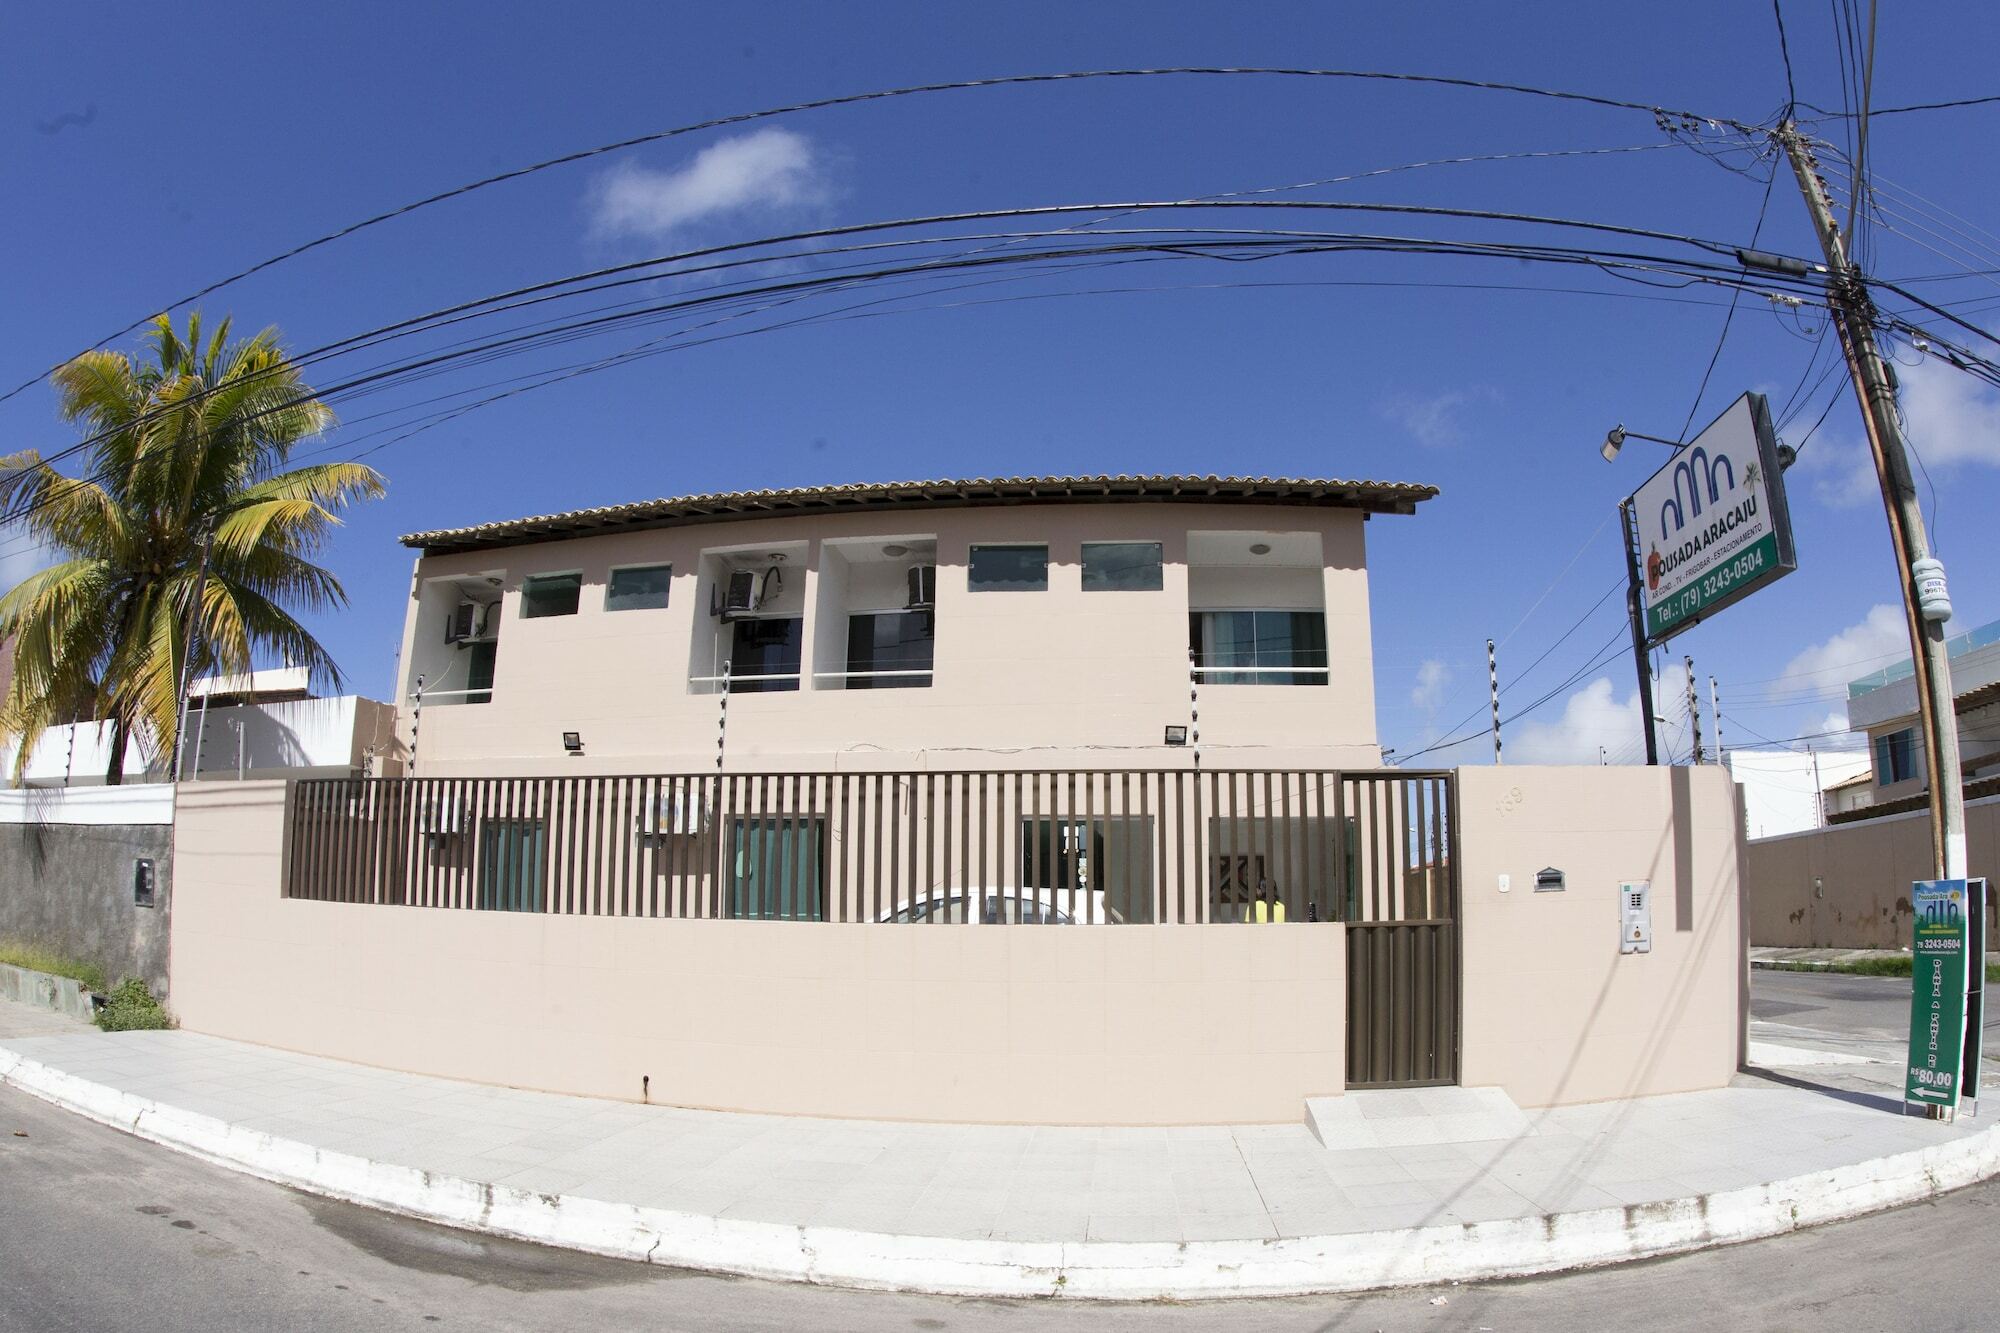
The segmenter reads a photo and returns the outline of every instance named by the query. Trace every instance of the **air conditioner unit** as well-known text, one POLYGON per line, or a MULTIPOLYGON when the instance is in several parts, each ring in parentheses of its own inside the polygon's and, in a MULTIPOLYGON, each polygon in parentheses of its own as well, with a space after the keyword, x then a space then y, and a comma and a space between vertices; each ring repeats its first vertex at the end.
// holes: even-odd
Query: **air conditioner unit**
POLYGON ((434 837, 452 836, 463 832, 466 825, 466 810, 458 793, 438 792, 422 797, 418 815, 419 832, 434 837))
POLYGON ((920 564, 910 567, 907 572, 908 590, 907 608, 912 610, 933 608, 935 601, 936 565, 920 564))
POLYGON ((693 835, 701 832, 705 822, 705 805, 687 788, 668 788, 660 791, 655 801, 635 817, 638 832, 644 836, 693 835))
POLYGON ((726 616, 754 612, 760 603, 760 576, 756 571, 738 570, 729 573, 721 613, 726 616))
POLYGON ((475 638, 482 627, 481 607, 478 603, 468 600, 459 603, 452 611, 447 621, 445 639, 446 643, 458 643, 475 638))

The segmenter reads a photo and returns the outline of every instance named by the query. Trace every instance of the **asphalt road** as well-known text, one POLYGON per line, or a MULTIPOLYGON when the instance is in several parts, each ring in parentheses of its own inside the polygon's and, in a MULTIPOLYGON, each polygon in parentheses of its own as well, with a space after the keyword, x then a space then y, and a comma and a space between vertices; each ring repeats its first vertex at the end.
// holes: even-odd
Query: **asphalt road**
MULTIPOLYGON (((2000 1229, 2000 1182, 1961 1191, 1937 1202, 1753 1244, 1563 1277, 1347 1297, 1171 1306, 965 1300, 853 1292, 698 1275, 479 1237, 309 1196, 231 1173, 90 1123, 9 1089, 0 1089, 0 1333, 59 1331, 486 1329, 832 1330, 1064 1330, 1331 1333, 1346 1330, 1694 1330, 1896 1329, 1906 1333, 1993 1328, 2000 1290, 1993 1239, 2000 1229)), ((1758 974, 1758 1006, 1810 1005, 1775 1017, 1851 1024, 1856 1040, 1895 1032, 1896 983, 1850 987, 1851 978, 1758 974)))
MULTIPOLYGON (((1910 979, 1783 971, 1754 970, 1752 986, 1753 1037, 1800 1045, 1842 1049, 1886 1059, 1900 1068, 1909 1031, 1910 979)), ((1989 1012, 1983 1021, 1985 1051, 2000 1057, 2000 1015, 1989 1012)), ((2000 1005, 2000 987, 1991 993, 1996 1005, 2000 1005)))

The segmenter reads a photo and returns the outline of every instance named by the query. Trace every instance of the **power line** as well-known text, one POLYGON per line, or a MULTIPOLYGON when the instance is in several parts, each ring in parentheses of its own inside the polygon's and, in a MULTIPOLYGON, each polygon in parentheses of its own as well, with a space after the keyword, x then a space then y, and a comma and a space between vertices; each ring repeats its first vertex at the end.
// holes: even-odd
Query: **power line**
MULTIPOLYGON (((1030 74, 917 85, 823 98, 714 118, 575 151, 468 182, 347 224, 283 251, 166 304, 158 313, 169 313, 280 264, 367 229, 464 195, 546 170, 677 137, 811 111, 906 97, 1013 86, 1104 79, 1206 76, 1312 78, 1395 82, 1522 95, 1650 114, 1657 120, 1671 116, 1686 123, 1723 126, 1741 133, 1755 133, 1755 128, 1732 120, 1595 95, 1501 82, 1393 72, 1303 68, 1185 66, 1030 74)), ((0 395, 2 403, 49 376, 73 355, 0 395)), ((91 346, 105 345, 140 329, 153 315, 148 315, 106 335, 91 346)))
POLYGON ((1773 7, 1787 87, 1787 115, 1792 106, 1796 105, 1797 98, 1789 47, 1781 5, 1781 0, 1773 0, 1773 7))
MULTIPOLYGON (((1292 254, 1319 253, 1331 250, 1409 252, 1480 257, 1504 257, 1590 265, 1615 276, 1630 277, 1624 270, 1678 274, 1687 281, 1737 285, 1750 279, 1722 265, 1657 255, 1516 243, 1454 242, 1422 237, 1392 237, 1331 233, 1280 233, 1277 242, 1254 242, 1237 230, 1229 244, 1240 248, 1259 244, 1290 245, 1292 254)), ((1343 201, 1237 201, 1193 203, 1154 201, 1119 204, 1065 205, 938 216, 828 229, 764 241, 735 243, 648 262, 653 264, 817 237, 845 236, 903 226, 982 220, 997 217, 1043 216, 1122 209, 1137 211, 1194 207, 1206 209, 1322 209, 1399 212, 1407 210, 1426 216, 1532 222, 1544 221, 1532 215, 1512 215, 1484 210, 1438 209, 1430 206, 1353 204, 1343 201)), ((491 355, 657 313, 741 296, 710 295, 621 314, 573 322, 550 333, 503 338, 456 351, 439 353, 349 378, 313 396, 322 398, 384 381, 408 377, 434 366, 491 355)), ((1153 242, 1117 246, 985 256, 947 261, 931 260, 912 268, 882 268, 858 276, 873 279, 921 270, 1101 253, 1107 250, 1186 252, 1214 248, 1214 242, 1153 242)), ((326 358, 336 351, 351 351, 385 335, 404 336, 427 320, 468 308, 463 305, 351 337, 290 359, 293 368, 326 358)), ((240 386, 249 376, 231 380, 170 407, 146 414, 118 429, 132 429, 222 388, 240 386)), ((100 432, 43 459, 48 463, 82 452, 116 432, 100 432)), ((827 284, 826 276, 815 276, 804 280, 768 285, 763 292, 795 290, 827 284)), ((1554 223, 1625 234, 1644 230, 1563 219, 1548 219, 1554 223)), ((1657 233, 1658 238, 1678 240, 1706 250, 1726 249, 1718 243, 1657 233)), ((836 282, 844 285, 856 279, 842 275, 836 282)), ((271 407, 257 417, 295 404, 271 407)), ((1755 282, 1767 283, 1767 275, 1758 275, 1755 282)), ((567 279, 535 288, 562 285, 567 279)), ((1157 237, 1157 228, 1141 233, 1157 237)), ((490 304, 497 297, 469 305, 490 304)), ((837 249, 819 254, 842 253, 837 249)))

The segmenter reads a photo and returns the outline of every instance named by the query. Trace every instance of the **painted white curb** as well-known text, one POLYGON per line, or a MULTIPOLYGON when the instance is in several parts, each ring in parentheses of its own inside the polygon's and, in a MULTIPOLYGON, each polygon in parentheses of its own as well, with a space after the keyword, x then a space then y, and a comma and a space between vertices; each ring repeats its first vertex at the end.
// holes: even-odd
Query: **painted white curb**
POLYGON ((0 1081, 99 1122, 220 1165, 303 1190, 455 1227, 615 1257, 768 1279, 969 1296, 1123 1299, 1189 1299, 1327 1293, 1527 1275, 1600 1265, 1762 1238, 1929 1198, 2000 1173, 2000 1127, 1931 1147, 1757 1186, 1649 1204, 1480 1223, 1294 1239, 1174 1243, 1004 1242, 904 1236, 734 1220, 515 1189, 386 1164, 248 1130, 89 1082, 0 1047, 0 1081))

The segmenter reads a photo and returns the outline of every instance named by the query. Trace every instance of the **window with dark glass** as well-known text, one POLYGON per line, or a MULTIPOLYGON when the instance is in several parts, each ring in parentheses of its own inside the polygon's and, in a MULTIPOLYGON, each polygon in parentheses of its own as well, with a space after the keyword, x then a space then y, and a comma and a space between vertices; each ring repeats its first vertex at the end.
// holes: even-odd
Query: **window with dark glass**
POLYGON ((657 565, 624 567, 611 570, 606 588, 605 607, 606 611, 619 611, 663 608, 667 606, 672 575, 672 565, 657 565))
POLYGON ((1916 737, 1915 729, 1906 729, 1879 737, 1874 739, 1875 771, 1878 785, 1885 786, 1913 779, 1918 776, 1916 737))
POLYGON ((1082 590, 1087 591, 1158 591, 1163 585, 1161 544, 1156 542, 1087 542, 1082 545, 1082 590))
POLYGON ((928 610, 852 614, 849 619, 846 689, 879 689, 927 687, 932 683, 934 636, 934 614, 928 610), (924 674, 866 674, 920 672, 924 674))
POLYGON ((1190 639, 1199 684, 1319 685, 1327 683, 1327 649, 1323 611, 1228 610, 1224 611, 1197 611, 1190 613, 1190 639))
POLYGON ((467 666, 468 672, 464 702, 468 704, 483 704, 491 701, 491 689, 495 675, 497 643, 489 639, 471 643, 468 648, 467 666))
POLYGON ((968 572, 968 586, 971 591, 1038 591, 1047 589, 1048 547, 1039 545, 975 545, 971 547, 968 572))
POLYGON ((574 615, 578 612, 582 575, 573 572, 531 576, 523 581, 520 616, 525 619, 574 615))
POLYGON ((796 691, 800 688, 799 675, 802 658, 802 617, 772 617, 733 621, 729 689, 736 693, 796 691))

